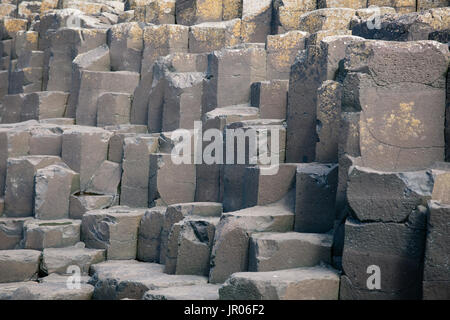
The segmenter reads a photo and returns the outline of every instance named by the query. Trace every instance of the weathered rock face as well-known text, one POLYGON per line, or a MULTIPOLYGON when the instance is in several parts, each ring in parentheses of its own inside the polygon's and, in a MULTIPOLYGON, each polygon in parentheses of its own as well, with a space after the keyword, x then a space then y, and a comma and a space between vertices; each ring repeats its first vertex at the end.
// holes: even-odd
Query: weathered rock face
POLYGON ((26 220, 30 220, 32 218, 5 218, 1 217, 0 220, 0 250, 20 249, 21 243, 23 236, 23 227, 26 220))
MULTIPOLYGON (((363 18, 361 22, 353 26, 352 30, 353 34, 369 39, 405 41, 428 40, 431 33, 442 31, 449 28, 448 13, 449 10, 448 5, 444 8, 436 8, 419 12, 413 12, 402 15, 389 14, 380 16, 379 27, 375 28, 372 20, 363 18)), ((418 2, 420 7, 424 1, 419 0, 418 2)))
POLYGON ((220 299, 227 300, 233 299, 268 300, 315 300, 319 299, 334 300, 338 300, 338 293, 339 275, 334 271, 319 267, 312 268, 302 268, 277 271, 252 273, 248 272, 241 272, 233 274, 219 290, 220 299))
POLYGON ((90 265, 99 263, 105 260, 105 250, 90 249, 73 246, 75 247, 59 248, 48 248, 43 250, 42 257, 42 262, 40 268, 40 270, 46 274, 51 274, 55 273, 60 274, 70 274, 70 268, 74 266, 78 266, 82 274, 87 274, 89 270, 90 265))
POLYGON ((441 204, 433 199, 428 204, 429 211, 428 222, 428 230, 425 255, 423 280, 423 298, 428 300, 435 299, 443 300, 448 299, 449 295, 448 285, 450 281, 448 274, 448 269, 450 253, 448 248, 449 208, 449 204, 441 204))
POLYGON ((344 272, 349 279, 341 284, 341 299, 350 299, 355 298, 364 299, 379 298, 394 299, 420 299, 420 293, 422 274, 421 262, 424 254, 425 222, 425 216, 423 212, 416 212, 406 224, 377 222, 365 223, 348 220, 345 226, 345 243, 342 263, 344 272), (382 271, 380 290, 370 290, 367 286, 368 277, 367 268, 373 265, 378 266, 382 271))
POLYGON ((164 266, 152 263, 146 263, 129 260, 122 261, 108 261, 91 266, 92 277, 90 281, 95 287, 93 299, 104 300, 119 300, 124 298, 135 299, 141 299, 146 291, 152 289, 159 289, 182 286, 203 285, 207 284, 207 279, 199 276, 179 275, 166 275, 163 271, 164 266), (127 270, 125 274, 122 270, 127 270))
POLYGON ((69 201, 70 195, 79 191, 79 175, 62 162, 61 164, 51 165, 42 169, 38 169, 35 177, 34 214, 37 219, 60 219, 69 218, 69 201))
POLYGON ((344 65, 347 73, 345 78, 342 102, 344 109, 348 111, 361 111, 360 128, 360 148, 363 165, 375 169, 397 171, 423 169, 435 162, 444 160, 444 135, 445 75, 448 65, 449 55, 447 46, 434 42, 399 42, 395 43, 375 41, 366 41, 350 45, 344 65), (409 55, 408 59, 404 60, 404 54, 409 55), (398 69, 394 66, 404 65, 398 69))
POLYGON ((39 283, 32 281, 28 281, 24 282, 19 282, 0 284, 0 299, 5 300, 91 300, 94 289, 93 286, 82 283, 79 289, 75 290, 68 288, 65 281, 54 283, 39 283))
POLYGON ((57 220, 33 220, 25 221, 23 233, 24 233, 22 246, 26 249, 42 250, 45 248, 56 248, 72 246, 80 241, 80 229, 81 223, 79 220, 59 219, 57 220))
POLYGON ((317 125, 316 118, 318 105, 322 100, 318 98, 318 90, 322 85, 325 80, 335 80, 339 66, 339 62, 345 57, 347 46, 354 42, 359 42, 364 39, 357 37, 340 35, 326 37, 315 45, 310 45, 306 47, 306 51, 300 51, 291 69, 288 97, 287 118, 286 162, 310 162, 314 161, 316 144, 318 140, 316 127, 317 125))
POLYGON ((141 220, 139 228, 138 239, 137 258, 139 261, 150 262, 160 262, 160 256, 161 238, 164 225, 164 219, 166 211, 166 207, 156 207, 146 211, 141 220))
POLYGON ((355 166, 350 168, 349 172, 347 190, 348 203, 353 212, 355 217, 360 221, 367 221, 400 222, 405 221, 414 209, 419 205, 424 204, 431 196, 433 188, 433 179, 430 172, 424 171, 391 173, 383 172, 378 172, 371 169, 355 166), (366 196, 370 193, 370 197, 366 196))
POLYGON ((331 252, 332 236, 325 234, 299 233, 294 232, 282 233, 261 232, 252 234, 250 239, 249 254, 249 271, 259 272, 288 269, 299 267, 311 267, 323 263, 331 263, 331 252))
POLYGON ((307 232, 324 233, 332 229, 335 215, 335 203, 337 184, 337 165, 333 164, 324 164, 312 163, 310 164, 302 164, 298 166, 296 174, 296 192, 295 219, 294 230, 298 232, 307 232))
POLYGON ((0 250, 0 267, 2 271, 0 278, 0 283, 8 282, 12 282, 25 281, 32 280, 37 278, 38 269, 40 260, 41 252, 34 250, 0 250))
POLYGON ((214 283, 224 282, 233 272, 247 271, 248 265, 248 250, 250 234, 253 232, 285 232, 293 230, 293 223, 294 215, 290 208, 281 202, 265 206, 258 206, 229 213, 223 215, 216 229, 215 237, 211 255, 211 268, 209 276, 209 282, 214 283))
POLYGON ((107 258, 112 260, 129 259, 136 259, 137 247, 138 230, 141 219, 145 210, 134 210, 127 207, 113 207, 109 209, 90 211, 83 215, 82 220, 82 240, 88 248, 105 249, 107 258))
POLYGON ((206 285, 193 285, 177 287, 173 287, 158 289, 150 290, 145 293, 142 299, 145 300, 218 300, 219 296, 218 291, 221 285, 204 284, 206 285))
POLYGON ((235 299, 450 299, 449 247, 450 164, 450 157, 449 4, 447 0, 53 0, 34 1, 0 0, 0 227, 0 299, 87 299, 202 300, 235 299))
POLYGON ((7 216, 14 217, 33 216, 34 178, 37 170, 43 168, 61 161, 60 157, 52 156, 23 156, 25 157, 13 158, 9 158, 8 160, 6 180, 5 201, 5 212, 7 216))

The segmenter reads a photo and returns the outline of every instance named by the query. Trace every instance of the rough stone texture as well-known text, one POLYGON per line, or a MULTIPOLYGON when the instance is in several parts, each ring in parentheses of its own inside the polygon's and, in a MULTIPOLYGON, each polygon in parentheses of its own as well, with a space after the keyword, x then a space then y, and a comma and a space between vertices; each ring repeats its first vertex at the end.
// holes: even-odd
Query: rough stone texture
POLYGON ((61 156, 62 144, 62 129, 57 126, 50 125, 47 126, 43 125, 30 128, 29 132, 30 136, 29 143, 29 155, 48 155, 61 156))
POLYGON ((355 164, 349 170, 347 189, 347 196, 349 205, 352 210, 355 217, 360 221, 367 221, 400 222, 405 221, 414 209, 419 205, 425 203, 431 196, 433 188, 433 180, 429 171, 401 172, 395 173, 379 172, 372 169, 360 167, 355 164), (366 196, 370 193, 370 197, 366 196))
POLYGON ((157 151, 158 139, 154 137, 144 136, 137 136, 124 139, 123 156, 122 166, 123 170, 121 186, 121 195, 120 199, 122 205, 141 207, 148 207, 149 200, 148 196, 149 192, 150 164, 150 153, 157 151))
POLYGON ((29 146, 30 134, 27 132, 15 130, 11 128, 0 128, 0 196, 4 196, 5 189, 7 166, 7 162, 8 158, 13 157, 24 156, 28 154, 29 150, 29 146))
POLYGON ((446 7, 449 5, 447 0, 417 0, 417 9, 418 11, 426 9, 434 8, 439 7, 446 7))
MULTIPOLYGON (((159 56, 164 56, 176 52, 188 52, 188 48, 189 28, 181 25, 166 25, 158 25, 146 26, 144 29, 144 47, 143 58, 141 68, 141 79, 144 79, 148 75, 150 75, 150 81, 152 81, 152 73, 153 65, 159 56)), ((139 119, 141 117, 136 114, 135 119, 139 119)))
POLYGON ((100 165, 92 176, 86 188, 85 192, 92 194, 102 194, 111 195, 115 196, 117 193, 117 189, 121 179, 121 169, 119 164, 106 160, 100 165))
POLYGON ((338 143, 339 135, 335 133, 339 132, 339 126, 341 111, 341 105, 342 87, 338 81, 327 80, 318 88, 317 95, 317 107, 316 111, 317 119, 317 124, 316 129, 318 140, 316 143, 315 152, 315 161, 323 163, 338 163, 338 143))
POLYGON ((169 205, 177 203, 190 202, 194 201, 196 185, 196 169, 194 164, 178 164, 173 163, 170 154, 156 153, 150 155, 150 165, 148 195, 149 204, 155 201, 160 205, 169 205))
POLYGON ((68 267, 73 266, 78 266, 82 274, 87 274, 89 270, 90 265, 102 262, 105 260, 105 250, 91 249, 75 246, 73 247, 61 248, 48 248, 43 250, 42 259, 40 270, 46 274, 51 274, 55 273, 65 275, 63 274, 68 274, 68 267))
POLYGON ((6 180, 5 201, 5 215, 11 217, 15 217, 32 216, 34 204, 33 200, 34 194, 34 181, 37 170, 59 162, 62 160, 58 157, 54 156, 23 156, 25 157, 13 158, 9 158, 8 160, 6 180))
POLYGON ((112 134, 110 132, 97 128, 96 128, 78 126, 68 130, 65 130, 63 134, 62 151, 62 160, 72 169, 80 174, 80 185, 81 191, 85 191, 91 179, 95 172, 99 167, 107 158, 108 142, 112 134))
POLYGON ((34 205, 34 216, 38 219, 48 220, 69 218, 69 197, 74 193, 79 192, 79 175, 63 163, 53 165, 37 170, 35 178, 34 205))
POLYGON ((311 267, 320 264, 321 262, 329 264, 331 261, 331 252, 332 236, 325 234, 301 233, 292 232, 284 233, 278 233, 262 232, 262 233, 253 233, 250 239, 249 254, 249 271, 258 272, 272 271, 302 267, 311 267))
MULTIPOLYGON (((50 91, 62 91, 69 92, 72 84, 72 60, 80 53, 86 52, 106 43, 106 30, 99 29, 65 28, 48 33, 49 41, 49 45, 46 52, 48 63, 48 69, 44 78, 43 88, 50 91)), ((40 36, 44 35, 41 30, 40 36)))
POLYGON ((345 8, 349 8, 356 9, 365 8, 367 4, 367 0, 318 0, 318 8, 336 8, 340 7, 345 8))
MULTIPOLYGON (((309 162, 314 161, 317 138, 316 125, 317 100, 318 96, 317 92, 324 80, 334 80, 339 67, 339 63, 345 56, 347 46, 354 42, 364 41, 362 38, 343 35, 338 35, 326 37, 316 45, 307 46, 306 51, 300 52, 296 60, 292 66, 289 86, 287 116, 287 139, 286 162, 309 162)), ((322 9, 325 10, 342 10, 340 9, 322 9)))
POLYGON ((0 250, 16 249, 20 249, 21 245, 21 241, 23 237, 23 226, 25 221, 31 218, 0 218, 0 250))
POLYGON ((115 260, 126 259, 135 259, 137 251, 137 241, 139 224, 145 210, 131 209, 127 207, 113 207, 108 209, 90 211, 83 215, 82 220, 82 233, 81 238, 88 248, 106 249, 106 253, 107 259, 115 260))
POLYGON ((15 33, 22 30, 26 30, 28 21, 24 19, 9 18, 7 17, 1 20, 0 25, 0 39, 4 40, 5 39, 10 39, 14 37, 15 33))
POLYGON ((164 224, 164 219, 166 208, 164 207, 155 207, 146 211, 141 220, 139 228, 138 236, 137 259, 144 262, 154 262, 158 263, 160 259, 161 235, 163 230, 164 224))
POLYGON ((423 281, 423 299, 438 299, 443 300, 449 298, 449 293, 448 286, 450 279, 448 272, 450 261, 450 252, 448 247, 449 235, 449 220, 450 206, 441 204, 433 200, 428 202, 429 212, 428 219, 426 247, 425 252, 423 281))
POLYGON ((54 91, 45 91, 41 92, 31 93, 25 96, 24 103, 21 110, 21 121, 25 121, 33 119, 39 120, 43 119, 54 118, 59 118, 65 115, 68 94, 64 92, 54 91))
POLYGON ((290 69, 291 65, 292 65, 299 50, 305 49, 305 38, 309 35, 307 32, 297 31, 291 31, 281 35, 271 35, 267 36, 266 48, 267 52, 267 79, 289 79, 290 69))
POLYGON ((207 71, 203 94, 203 112, 205 113, 219 107, 224 107, 248 103, 250 99, 250 87, 253 82, 264 81, 266 78, 266 52, 262 46, 258 44, 249 44, 213 52, 208 57, 208 71, 207 71))
POLYGON ((300 17, 299 29, 310 33, 314 33, 321 30, 335 29, 349 29, 350 25, 350 19, 355 15, 355 10, 348 8, 326 8, 322 9, 316 10, 306 13, 300 17))
POLYGON ((110 71, 110 55, 108 46, 105 44, 96 48, 80 54, 72 61, 72 84, 70 89, 70 93, 67 104, 66 116, 76 117, 76 110, 78 105, 79 95, 81 80, 81 74, 83 70, 98 71, 110 71))
POLYGON ((24 226, 23 248, 28 249, 42 250, 45 248, 60 248, 74 245, 80 241, 80 233, 81 221, 77 220, 61 219, 56 220, 33 220, 25 221, 24 226))
POLYGON ((130 123, 130 117, 132 97, 130 94, 120 93, 114 93, 104 93, 99 96, 97 103, 97 121, 96 119, 97 126, 101 127, 113 125, 127 124, 130 123))
MULTIPOLYGON (((414 12, 416 9, 416 1, 414 0, 368 0, 367 5, 368 7, 372 5, 380 6, 387 6, 394 7, 398 13, 403 13, 414 12)), ((417 0, 420 1, 422 0, 417 0)))
MULTIPOLYGON (((285 122, 281 119, 263 119, 259 120, 248 120, 232 123, 226 126, 224 134, 224 142, 227 149, 234 149, 232 152, 228 151, 225 161, 228 165, 223 166, 223 199, 224 211, 235 211, 246 207, 245 191, 246 185, 245 175, 249 172, 248 167, 251 166, 259 165, 259 171, 253 171, 267 176, 276 175, 280 179, 285 175, 288 179, 286 182, 279 181, 281 188, 273 196, 272 201, 279 200, 289 186, 289 172, 288 168, 279 169, 279 164, 285 163, 286 129, 285 122), (256 137, 258 141, 260 155, 250 154, 250 147, 251 143, 256 144, 256 137), (244 142, 242 132, 249 137, 244 142), (245 144, 245 153, 243 152, 245 144)), ((262 189, 267 188, 267 177, 262 177, 263 185, 262 189)), ((257 197, 256 195, 250 202, 253 203, 257 197)), ((265 202, 271 198, 266 195, 265 202)))
POLYGON ((287 95, 289 84, 289 80, 272 80, 270 81, 265 81, 253 83, 251 87, 251 106, 258 108, 261 118, 270 119, 286 119, 287 95))
POLYGON ((360 130, 360 146, 362 159, 364 166, 386 171, 401 171, 423 169, 435 162, 444 160, 444 120, 445 90, 445 74, 450 56, 447 45, 427 41, 403 42, 364 41, 351 44, 344 64, 347 74, 345 78, 342 102, 347 111, 361 111, 360 130))
POLYGON ((2 101, 1 116, 1 121, 6 124, 11 123, 20 122, 21 112, 25 98, 25 94, 9 94, 4 96, 2 101))
POLYGON ((363 20, 352 27, 352 32, 354 35, 361 36, 368 39, 372 39, 398 41, 407 41, 428 40, 431 33, 448 29, 450 25, 450 23, 447 18, 449 9, 448 7, 444 8, 438 8, 417 12, 413 12, 402 15, 388 14, 380 17, 380 28, 373 28, 373 23, 369 24, 367 20, 363 20))
POLYGON ((215 228, 219 221, 219 218, 189 218, 183 221, 178 239, 178 245, 176 261, 176 268, 175 273, 180 275, 184 274, 208 276, 210 267, 210 254, 214 238, 215 228))
POLYGON ((250 234, 253 232, 283 232, 292 231, 293 227, 293 220, 294 216, 291 210, 284 200, 271 205, 263 206, 258 206, 224 214, 223 214, 219 223, 216 229, 215 237, 211 255, 211 266, 209 278, 209 283, 222 283, 234 272, 246 271, 248 267, 248 250, 250 234))
POLYGON ((126 71, 108 72, 83 70, 80 76, 80 80, 78 101, 78 105, 76 111, 76 120, 78 125, 95 125, 97 117, 97 103, 100 95, 106 92, 117 92, 129 94, 132 94, 138 85, 139 81, 139 73, 126 71))
POLYGON ((83 214, 87 212, 92 210, 103 209, 107 208, 113 205, 118 199, 111 195, 72 195, 69 200, 69 215, 71 219, 82 219, 83 214))
POLYGON ((188 129, 194 129, 194 121, 200 121, 202 116, 201 101, 202 94, 204 73, 198 73, 170 73, 165 82, 164 95, 161 130, 164 132, 175 130, 179 128, 188 129))
MULTIPOLYGON (((223 201, 223 167, 219 164, 213 164, 209 165, 205 164, 200 164, 196 166, 197 182, 196 195, 195 197, 196 201, 223 201)), ((216 129, 222 132, 227 125, 234 122, 239 122, 245 120, 256 119, 259 115, 258 109, 254 107, 250 107, 246 104, 242 105, 221 108, 217 108, 205 114, 204 119, 203 130, 216 129)))
POLYGON ((111 71, 123 71, 140 72, 141 60, 144 45, 143 38, 143 30, 139 23, 135 22, 128 23, 123 23, 112 26, 108 31, 108 42, 110 50, 111 66, 111 71))
POLYGON ((135 299, 141 299, 147 290, 152 290, 173 287, 199 285, 204 285, 208 282, 205 277, 185 275, 168 275, 163 272, 164 265, 140 262, 133 260, 121 261, 108 261, 91 266, 91 271, 92 277, 90 281, 95 287, 93 299, 102 300, 119 300, 124 298, 135 299), (123 270, 128 270, 124 274, 123 270))
POLYGON ((305 232, 322 233, 327 232, 333 227, 335 215, 335 203, 338 175, 338 166, 334 164, 324 164, 313 163, 309 164, 302 164, 297 167, 296 182, 296 191, 295 222, 294 230, 298 232, 305 232))
POLYGON ((152 290, 146 291, 142 299, 145 300, 218 300, 219 296, 218 292, 220 285, 207 284, 205 285, 193 285, 189 286, 173 287, 152 290))
POLYGON ((41 252, 34 250, 0 250, 0 268, 2 271, 0 275, 0 283, 11 282, 25 281, 32 280, 37 278, 38 269, 40 261, 41 252))
POLYGON ((251 207, 257 205, 265 205, 279 201, 286 196, 286 194, 295 186, 296 165, 286 164, 279 164, 277 173, 272 175, 264 175, 264 168, 260 166, 248 167, 246 168, 244 177, 245 181, 244 190, 244 207, 251 207))
MULTIPOLYGON (((167 254, 174 258, 175 263, 170 267, 173 273, 176 265, 176 261, 178 242, 178 237, 172 236, 172 241, 175 247, 174 248, 175 252, 172 254, 168 253, 168 244, 172 228, 175 224, 180 222, 186 218, 192 218, 196 217, 198 219, 208 217, 220 217, 222 213, 222 204, 219 203, 197 202, 191 203, 184 203, 171 205, 167 207, 167 210, 164 216, 163 226, 161 232, 160 239, 160 263, 165 263, 167 254)), ((182 224, 178 224, 177 230, 178 234, 181 230, 182 224)))
POLYGON ((242 5, 242 32, 241 30, 242 37, 245 42, 254 43, 260 43, 265 42, 267 35, 269 35, 271 31, 271 26, 270 24, 272 16, 272 0, 243 0, 242 5))
POLYGON ((241 19, 233 19, 233 20, 221 22, 207 22, 191 26, 189 30, 189 52, 194 53, 203 53, 221 49, 224 47, 229 47, 241 43, 241 19))
POLYGON ((282 34, 288 31, 295 30, 299 30, 299 26, 300 16, 309 11, 315 10, 317 5, 316 0, 274 0, 273 3, 273 17, 273 30, 278 34, 282 34))
POLYGON ((422 263, 425 247, 425 237, 426 213, 417 211, 404 223, 386 223, 380 222, 362 223, 355 220, 348 219, 345 225, 345 242, 342 262, 343 270, 348 279, 345 283, 345 289, 341 289, 340 299, 353 299, 357 297, 361 299, 419 299, 421 295, 422 275, 422 263), (368 290, 366 282, 368 277, 367 268, 371 265, 379 266, 381 271, 381 289, 368 290))
POLYGON ((311 268, 301 268, 267 272, 240 272, 233 274, 219 290, 219 295, 221 300, 239 300, 243 299, 250 300, 337 300, 339 292, 339 276, 337 271, 321 267, 315 267, 311 268))
POLYGON ((80 284, 80 289, 75 290, 67 288, 66 282, 58 283, 45 283, 39 284, 36 282, 28 281, 26 282, 16 282, 5 284, 0 284, 0 299, 3 300, 91 300, 94 289, 93 286, 85 284, 80 284))
POLYGON ((222 1, 210 0, 176 0, 176 5, 175 5, 177 21, 178 24, 187 25, 192 25, 203 22, 210 21, 220 21, 222 18, 223 7, 222 6, 222 1))
MULTIPOLYGON (((152 1, 147 1, 144 6, 138 6, 134 8, 135 18, 138 16, 139 21, 144 21, 148 23, 161 24, 171 24, 175 23, 175 10, 176 0, 154 0, 152 1)), ((127 11, 123 12, 126 13, 127 11)))

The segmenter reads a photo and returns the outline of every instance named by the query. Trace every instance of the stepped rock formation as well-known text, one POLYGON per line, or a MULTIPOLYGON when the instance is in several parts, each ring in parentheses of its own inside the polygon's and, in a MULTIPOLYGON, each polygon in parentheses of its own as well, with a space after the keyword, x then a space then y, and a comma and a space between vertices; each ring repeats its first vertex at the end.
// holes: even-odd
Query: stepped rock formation
POLYGON ((0 299, 38 300, 137 299, 147 300, 390 299, 450 299, 450 106, 449 55, 450 5, 448 0, 47 0, 0 0, 0 299), (78 275, 78 288, 69 288, 74 274, 78 275))

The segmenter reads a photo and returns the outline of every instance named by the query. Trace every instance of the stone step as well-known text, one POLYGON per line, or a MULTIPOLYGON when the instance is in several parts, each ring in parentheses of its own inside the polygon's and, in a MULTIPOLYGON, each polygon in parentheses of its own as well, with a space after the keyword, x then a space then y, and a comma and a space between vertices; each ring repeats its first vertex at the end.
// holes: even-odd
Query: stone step
POLYGON ((279 164, 269 165, 265 166, 261 165, 245 167, 244 172, 243 203, 243 207, 251 207, 257 205, 265 205, 276 202, 284 198, 295 186, 295 181, 297 165, 295 164, 286 164, 283 163, 279 164))
POLYGON ((174 260, 175 265, 166 269, 170 274, 175 272, 174 268, 176 264, 176 260, 178 247, 178 235, 181 230, 183 220, 188 219, 193 221, 204 221, 204 226, 210 226, 206 229, 212 228, 212 239, 215 229, 216 219, 220 218, 223 210, 221 203, 209 202, 194 202, 190 203, 186 203, 176 204, 168 206, 164 216, 163 224, 160 235, 160 263, 166 263, 166 256, 171 256, 174 260), (169 253, 169 241, 174 251, 176 252, 169 253), (179 224, 175 227, 178 222, 179 224))
POLYGON ((163 272, 164 266, 159 264, 151 263, 139 262, 135 260, 113 260, 91 265, 91 272, 92 278, 89 282, 95 286, 93 299, 104 300, 119 300, 124 298, 135 299, 141 299, 147 290, 152 290, 171 287, 175 287, 197 285, 206 285, 207 281, 207 277, 188 275, 168 275, 163 272))
POLYGON ((295 232, 277 233, 263 232, 261 233, 253 233, 250 238, 249 255, 249 271, 256 272, 272 271, 302 267, 311 267, 320 264, 321 262, 331 264, 331 257, 332 235, 328 234, 299 233, 295 232))
POLYGON ((87 274, 91 265, 105 261, 106 255, 105 250, 84 248, 84 243, 80 243, 75 246, 63 248, 48 248, 43 250, 42 257, 42 261, 39 270, 45 274, 50 274, 54 273, 61 274, 72 274, 71 270, 75 267, 78 267, 81 274, 87 274))
POLYGON ((23 238, 24 222, 32 219, 31 217, 27 218, 8 218, 2 217, 0 220, 0 250, 17 249, 21 249, 21 242, 23 238))
POLYGON ((190 286, 172 287, 152 290, 146 291, 142 299, 145 300, 218 300, 219 296, 218 291, 221 285, 206 284, 204 285, 194 285, 190 286))
POLYGON ((89 211, 82 216, 82 232, 81 237, 87 248, 102 249, 106 250, 106 255, 107 259, 113 259, 117 260, 124 259, 135 259, 137 252, 138 232, 140 221, 146 210, 145 208, 137 209, 131 208, 124 206, 117 206, 107 209, 89 211))
POLYGON ((323 233, 327 232, 333 228, 335 217, 335 204, 338 176, 338 168, 337 164, 304 163, 297 166, 296 181, 296 188, 295 223, 294 230, 298 232, 317 233, 323 233))
POLYGON ((211 255, 211 266, 209 278, 210 283, 219 283, 223 282, 233 273, 243 271, 247 271, 248 265, 248 251, 250 235, 255 232, 288 232, 293 230, 294 215, 291 196, 289 196, 273 204, 262 206, 257 206, 233 212, 224 213, 216 229, 215 237, 211 255))
POLYGON ((336 270, 322 266, 315 266, 317 267, 288 269, 279 271, 261 272, 244 272, 234 273, 219 290, 219 296, 221 300, 337 300, 339 292, 339 274, 336 270))
POLYGON ((210 256, 216 227, 220 219, 216 217, 189 216, 181 221, 174 224, 169 235, 167 246, 164 271, 169 274, 208 276, 210 268, 210 256))
POLYGON ((2 284, 0 284, 0 300, 90 300, 92 296, 94 289, 92 285, 84 284, 80 284, 80 287, 75 289, 69 288, 65 282, 51 282, 41 283, 30 281, 25 282, 17 282, 2 284))
POLYGON ((23 235, 22 248, 29 249, 42 250, 45 248, 58 248, 72 246, 80 241, 80 235, 81 221, 79 220, 62 219, 54 220, 43 220, 31 219, 25 221, 23 227, 23 235))
POLYGON ((27 281, 37 279, 39 264, 40 262, 41 252, 36 250, 0 250, 0 283, 14 282, 27 281))
POLYGON ((262 118, 281 119, 286 119, 287 96, 289 85, 289 80, 272 80, 270 81, 254 82, 251 87, 251 106, 259 109, 262 118))

